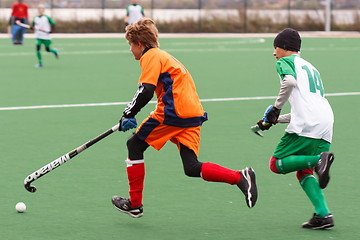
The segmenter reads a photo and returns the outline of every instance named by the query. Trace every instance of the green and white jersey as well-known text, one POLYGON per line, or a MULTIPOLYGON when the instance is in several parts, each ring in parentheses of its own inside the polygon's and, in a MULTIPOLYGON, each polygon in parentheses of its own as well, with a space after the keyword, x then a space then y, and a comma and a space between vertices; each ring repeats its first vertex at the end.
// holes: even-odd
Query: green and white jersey
POLYGON ((50 40, 51 39, 50 35, 51 29, 51 25, 55 25, 55 23, 50 17, 46 15, 41 15, 43 16, 36 16, 33 21, 33 25, 35 28, 35 38, 40 39, 46 40, 50 40))
POLYGON ((138 4, 131 4, 127 6, 127 11, 128 21, 129 25, 136 23, 139 20, 144 16, 144 10, 142 6, 138 4))
POLYGON ((279 59, 276 64, 276 68, 280 78, 280 81, 283 81, 285 75, 292 75, 296 80, 296 85, 289 98, 289 102, 291 105, 291 119, 289 125, 285 131, 289 133, 295 133, 301 136, 317 139, 323 139, 331 143, 333 132, 333 125, 334 119, 333 112, 330 105, 324 95, 324 90, 320 74, 316 68, 298 55, 295 54, 290 56, 279 59))

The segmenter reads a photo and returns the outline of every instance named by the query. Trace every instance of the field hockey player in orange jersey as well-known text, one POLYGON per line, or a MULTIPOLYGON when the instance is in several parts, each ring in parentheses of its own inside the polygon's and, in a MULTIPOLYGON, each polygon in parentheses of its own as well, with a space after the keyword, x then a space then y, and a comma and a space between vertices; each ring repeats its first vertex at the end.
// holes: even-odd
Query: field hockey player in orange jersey
POLYGON ((141 123, 135 134, 127 141, 128 154, 127 165, 127 172, 130 188, 129 192, 130 198, 125 198, 118 196, 112 196, 112 202, 117 209, 133 217, 137 218, 143 215, 142 195, 144 183, 145 170, 143 154, 150 145, 157 150, 161 149, 169 140, 177 145, 183 164, 185 174, 190 177, 202 177, 205 181, 216 182, 222 182, 237 186, 245 196, 246 204, 251 208, 255 205, 257 198, 257 190, 254 171, 251 167, 238 171, 232 170, 210 162, 198 162, 198 156, 200 137, 200 128, 207 119, 207 114, 203 109, 196 91, 194 82, 189 72, 179 61, 165 51, 159 49, 158 32, 154 21, 148 18, 144 18, 132 25, 127 26, 125 36, 130 45, 130 49, 136 60, 140 60, 141 74, 138 84, 139 89, 136 93, 131 103, 127 105, 120 120, 120 131, 125 131, 137 127, 135 116, 152 98, 155 92, 157 99, 157 105, 155 111, 141 123))

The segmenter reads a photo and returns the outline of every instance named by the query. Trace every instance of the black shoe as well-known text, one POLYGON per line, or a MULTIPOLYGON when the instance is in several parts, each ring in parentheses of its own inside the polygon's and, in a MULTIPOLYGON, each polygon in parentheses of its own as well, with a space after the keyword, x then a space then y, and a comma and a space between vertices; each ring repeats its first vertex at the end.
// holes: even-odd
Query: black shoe
POLYGON ((334 226, 333 217, 334 216, 330 213, 328 213, 325 217, 321 217, 317 215, 314 213, 313 217, 307 222, 303 223, 302 226, 303 228, 314 229, 322 229, 329 228, 334 226))
POLYGON ((126 213, 132 217, 137 218, 143 216, 143 206, 141 206, 134 208, 131 207, 130 199, 123 198, 119 196, 113 196, 112 198, 112 202, 116 209, 117 209, 122 212, 126 213))
POLYGON ((315 165, 315 171, 318 175, 319 179, 319 185, 322 189, 326 188, 327 185, 330 179, 329 174, 330 167, 334 160, 334 154, 330 152, 322 152, 321 155, 319 162, 315 165))
POLYGON ((241 177, 239 182, 237 185, 243 193, 244 193, 246 202, 249 208, 255 207, 254 206, 257 200, 257 188, 255 178, 255 173, 252 168, 246 168, 240 171, 241 177))

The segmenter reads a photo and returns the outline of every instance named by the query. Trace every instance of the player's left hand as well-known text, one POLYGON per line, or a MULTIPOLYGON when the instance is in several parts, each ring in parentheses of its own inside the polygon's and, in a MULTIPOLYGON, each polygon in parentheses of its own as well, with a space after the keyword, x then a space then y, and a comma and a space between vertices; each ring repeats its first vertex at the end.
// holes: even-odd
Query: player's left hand
POLYGON ((280 114, 281 109, 279 109, 275 107, 272 105, 270 105, 266 110, 264 114, 263 121, 267 123, 276 124, 279 116, 280 114))
POLYGON ((137 127, 137 123, 135 118, 128 118, 122 117, 119 122, 120 124, 119 131, 123 131, 124 132, 137 127))

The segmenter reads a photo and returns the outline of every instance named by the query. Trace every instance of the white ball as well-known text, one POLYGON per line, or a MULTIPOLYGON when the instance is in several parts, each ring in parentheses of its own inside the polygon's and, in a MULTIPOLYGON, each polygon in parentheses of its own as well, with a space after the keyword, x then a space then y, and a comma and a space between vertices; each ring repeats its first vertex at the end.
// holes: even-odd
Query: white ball
POLYGON ((25 212, 26 208, 26 206, 23 202, 19 202, 15 205, 17 206, 15 207, 18 212, 21 213, 25 212))

